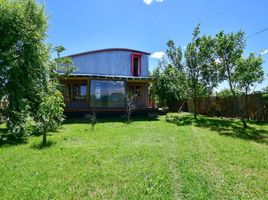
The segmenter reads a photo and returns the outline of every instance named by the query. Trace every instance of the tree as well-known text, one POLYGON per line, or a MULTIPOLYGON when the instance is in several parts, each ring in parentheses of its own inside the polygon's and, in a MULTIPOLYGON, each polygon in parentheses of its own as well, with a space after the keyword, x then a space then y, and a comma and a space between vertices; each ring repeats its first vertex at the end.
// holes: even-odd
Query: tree
MULTIPOLYGON (((39 92, 41 97, 41 101, 37 112, 37 116, 36 120, 38 125, 38 129, 41 129, 43 134, 43 146, 45 146, 47 141, 47 136, 46 138, 48 127, 51 130, 57 128, 61 123, 65 119, 63 114, 64 110, 64 100, 63 95, 61 91, 61 85, 59 81, 60 76, 65 78, 70 75, 71 72, 76 68, 73 64, 72 60, 68 57, 63 57, 65 58, 60 58, 52 59, 47 62, 46 73, 47 81, 47 85, 44 86, 44 90, 39 92)), ((55 48, 54 49, 57 53, 61 52, 66 49, 59 45, 59 49, 55 48)))
MULTIPOLYGON (((232 94, 235 97, 239 96, 238 95, 237 83, 235 79, 235 75, 238 61, 241 59, 245 45, 244 32, 240 31, 236 33, 225 34, 222 30, 221 32, 216 35, 216 38, 215 51, 217 55, 218 65, 220 69, 220 72, 222 79, 227 81, 232 94)), ((242 113, 242 109, 240 107, 239 100, 237 97, 237 106, 239 109, 240 117, 243 124, 243 127, 246 128, 247 126, 244 117, 242 113)))
POLYGON ((93 131, 94 129, 94 128, 97 123, 97 119, 95 110, 93 110, 91 114, 90 118, 92 129, 93 131))
POLYGON ((265 94, 268 94, 268 86, 267 86, 263 88, 262 88, 261 92, 265 94))
POLYGON ((27 0, 23 1, 15 0, 0 0, 0 73, 0 91, 1 98, 3 95, 7 96, 9 104, 5 113, 7 121, 7 125, 10 133, 17 137, 20 137, 26 133, 27 133, 26 122, 28 118, 34 118, 42 98, 39 91, 42 91, 47 84, 46 66, 49 56, 49 48, 45 43, 47 24, 47 19, 44 12, 44 8, 38 4, 33 0, 27 0))
POLYGON ((53 66, 52 68, 53 72, 57 72, 55 74, 57 77, 59 74, 65 78, 69 76, 71 72, 75 71, 78 68, 72 64, 74 63, 70 57, 60 57, 60 53, 61 53, 66 50, 65 47, 64 47, 60 45, 53 48, 53 51, 57 51, 56 52, 58 56, 59 57, 53 60, 52 60, 54 68, 53 66))
POLYGON ((58 52, 57 53, 58 58, 60 58, 60 53, 66 50, 65 47, 64 47, 61 45, 54 47, 54 51, 58 52))
POLYGON ((165 105, 169 107, 175 102, 182 101, 186 99, 185 96, 186 96, 185 91, 186 93, 185 86, 185 78, 184 73, 180 71, 176 68, 171 65, 167 65, 162 71, 160 67, 156 68, 154 72, 154 77, 157 81, 156 82, 155 89, 160 105, 165 105))
POLYGON ((168 57, 171 65, 176 68, 180 71, 183 71, 183 67, 184 67, 182 63, 182 61, 183 55, 182 50, 180 46, 178 47, 176 47, 174 42, 171 40, 170 39, 167 43, 168 49, 166 51, 168 57))
POLYGON ((192 41, 187 45, 185 53, 186 64, 185 67, 186 76, 188 88, 187 92, 189 99, 193 100, 194 114, 195 119, 197 115, 197 99, 200 97, 205 96, 211 92, 213 88, 217 87, 219 80, 219 75, 217 67, 215 60, 215 54, 213 49, 214 45, 214 40, 209 36, 204 35, 201 37, 199 36, 200 32, 200 24, 194 29, 192 41))
POLYGON ((127 94, 125 94, 126 111, 127 117, 127 123, 129 124, 131 121, 131 115, 135 108, 136 107, 135 100, 136 95, 130 92, 127 94))
POLYGON ((217 95, 215 96, 224 97, 232 96, 232 93, 230 89, 224 88, 226 89, 223 89, 215 94, 217 95))
POLYGON ((41 95, 42 97, 42 101, 39 107, 38 112, 39 124, 38 124, 40 129, 42 129, 43 135, 43 146, 46 146, 47 140, 47 132, 48 128, 53 129, 59 126, 59 125, 63 120, 64 105, 63 96, 61 92, 57 89, 57 82, 50 81, 50 82, 46 91, 41 95))
POLYGON ((183 56, 181 47, 176 47, 173 41, 170 39, 167 43, 167 47, 168 47, 166 51, 168 59, 168 64, 165 59, 160 60, 159 65, 152 73, 152 77, 156 79, 155 91, 160 105, 165 106, 171 107, 174 102, 182 102, 186 101, 186 88, 185 78, 184 67, 182 63, 182 58, 183 56))
POLYGON ((234 73, 234 82, 236 82, 238 87, 244 95, 245 99, 245 105, 243 110, 247 119, 249 120, 248 105, 248 95, 250 91, 251 93, 252 87, 254 87, 257 83, 261 83, 264 79, 264 72, 262 67, 263 61, 262 57, 260 56, 257 57, 252 53, 247 57, 249 58, 243 58, 241 57, 237 62, 237 66, 234 73))

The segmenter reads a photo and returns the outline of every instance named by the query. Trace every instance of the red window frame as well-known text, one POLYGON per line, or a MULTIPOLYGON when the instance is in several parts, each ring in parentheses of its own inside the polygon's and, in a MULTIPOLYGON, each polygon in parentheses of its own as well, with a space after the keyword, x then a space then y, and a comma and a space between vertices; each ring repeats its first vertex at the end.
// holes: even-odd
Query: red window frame
POLYGON ((141 60, 142 54, 138 53, 132 53, 131 56, 131 73, 133 77, 134 75, 134 58, 138 58, 139 65, 138 70, 138 76, 141 76, 141 68, 142 70, 141 66, 142 68, 141 63, 142 65, 141 60))

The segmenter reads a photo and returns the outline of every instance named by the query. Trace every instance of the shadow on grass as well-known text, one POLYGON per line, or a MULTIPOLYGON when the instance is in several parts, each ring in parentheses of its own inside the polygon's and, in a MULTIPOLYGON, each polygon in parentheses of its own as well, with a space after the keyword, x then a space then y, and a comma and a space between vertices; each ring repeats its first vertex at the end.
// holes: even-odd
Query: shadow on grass
POLYGON ((6 128, 0 128, 0 148, 4 146, 12 146, 16 145, 25 144, 28 142, 27 139, 27 137, 22 137, 18 138, 8 133, 8 129, 6 128))
MULTIPOLYGON (((0 148, 4 146, 14 146, 23 144, 27 144, 28 142, 29 136, 27 136, 17 137, 13 135, 8 133, 8 129, 6 128, 1 128, 0 126, 0 148)), ((41 133, 34 133, 30 136, 34 136, 38 137, 43 134, 41 133)), ((49 131, 47 134, 47 136, 51 136, 52 135, 49 131)), ((55 131, 53 131, 53 133, 58 132, 60 131, 57 130, 55 131)))
MULTIPOLYGON (((127 121, 125 117, 122 117, 122 115, 116 114, 102 114, 98 115, 97 113, 97 123, 105 123, 118 122, 127 123, 127 121)), ((80 124, 87 124, 91 123, 91 121, 90 119, 86 119, 82 116, 72 116, 74 117, 69 117, 62 123, 65 124, 75 124, 73 123, 80 124)), ((145 115, 142 115, 136 114, 131 116, 131 122, 140 121, 157 121, 159 120, 157 116, 155 117, 149 117, 145 115)))
POLYGON ((174 123, 179 126, 186 126, 193 125, 199 127, 210 129, 212 131, 218 132, 220 135, 224 135, 236 138, 240 138, 242 139, 255 141, 255 142, 268 144, 268 130, 263 129, 263 127, 257 129, 254 125, 259 125, 259 123, 256 123, 252 122, 248 123, 249 127, 245 129, 242 127, 242 123, 238 120, 229 119, 213 118, 206 117, 202 116, 198 116, 197 119, 194 119, 193 116, 189 115, 171 115, 166 117, 166 121, 170 123, 174 123))
POLYGON ((55 145, 57 143, 53 141, 47 141, 46 145, 42 145, 44 144, 42 142, 33 144, 31 146, 32 149, 36 149, 40 150, 49 148, 55 145))

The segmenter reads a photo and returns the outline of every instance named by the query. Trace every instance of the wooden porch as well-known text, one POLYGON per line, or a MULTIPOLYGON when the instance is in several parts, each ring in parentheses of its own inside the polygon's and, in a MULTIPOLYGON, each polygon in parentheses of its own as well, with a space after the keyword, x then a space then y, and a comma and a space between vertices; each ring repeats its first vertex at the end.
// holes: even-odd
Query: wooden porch
MULTIPOLYGON (((97 80, 101 83, 101 81, 124 82, 124 94, 128 94, 130 92, 135 95, 134 103, 135 105, 135 111, 146 112, 156 110, 154 98, 155 94, 155 81, 151 79, 143 79, 112 77, 84 77, 74 77, 62 78, 61 82, 63 85, 63 92, 65 105, 65 112, 92 112, 93 110, 99 112, 126 112, 125 104, 121 102, 120 106, 119 104, 109 102, 107 106, 101 104, 96 104, 96 96, 101 95, 96 93, 98 93, 98 88, 94 90, 93 85, 97 80), (151 83, 151 94, 150 96, 149 92, 149 86, 151 83)), ((117 98, 119 94, 113 92, 112 96, 113 94, 117 98)), ((107 98, 107 96, 104 96, 103 99, 107 98)), ((109 89, 106 90, 109 92, 109 89)), ((121 99, 122 102, 122 96, 121 99)))

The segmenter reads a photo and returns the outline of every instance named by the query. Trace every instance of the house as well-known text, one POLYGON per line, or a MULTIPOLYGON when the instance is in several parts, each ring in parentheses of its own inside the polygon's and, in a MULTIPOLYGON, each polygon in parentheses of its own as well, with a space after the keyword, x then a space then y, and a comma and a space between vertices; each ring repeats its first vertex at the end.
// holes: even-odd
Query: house
POLYGON ((64 86, 64 90, 65 112, 89 112, 93 110, 98 111, 124 111, 126 108, 125 96, 130 93, 134 95, 135 111, 149 111, 155 109, 154 94, 154 85, 155 81, 149 77, 149 57, 150 53, 135 50, 119 48, 114 48, 112 49, 105 49, 80 53, 68 56, 72 59, 74 65, 78 68, 67 77, 62 77, 61 80, 64 86), (149 85, 152 85, 152 98, 149 94, 149 85))

